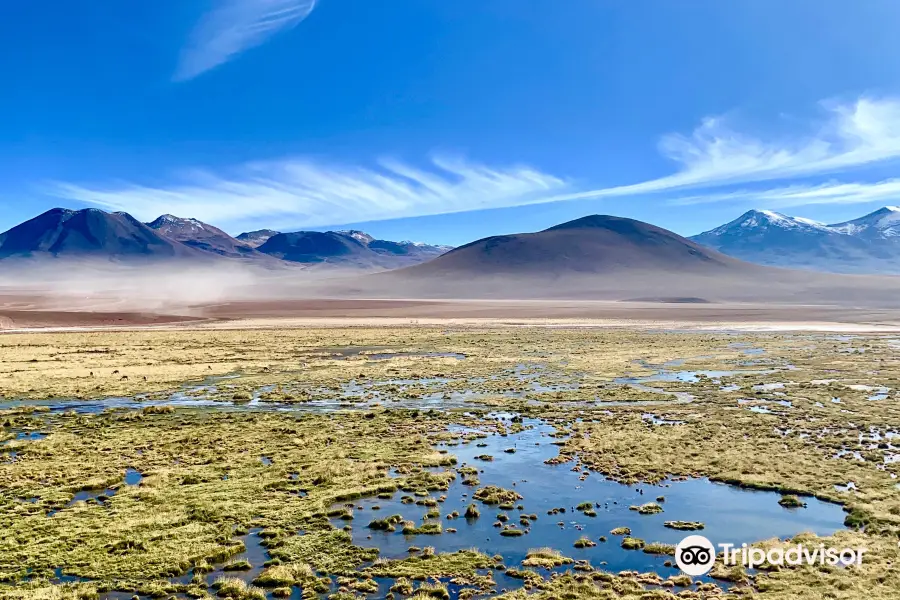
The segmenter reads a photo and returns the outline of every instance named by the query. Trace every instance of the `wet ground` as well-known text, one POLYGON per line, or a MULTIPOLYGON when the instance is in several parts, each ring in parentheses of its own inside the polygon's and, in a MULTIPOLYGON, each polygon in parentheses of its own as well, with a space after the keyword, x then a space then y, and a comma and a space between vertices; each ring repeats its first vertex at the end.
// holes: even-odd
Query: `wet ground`
MULTIPOLYGON (((367 498, 354 503, 351 531, 355 545, 378 548, 381 558, 407 558, 410 546, 433 547, 438 554, 474 548, 489 555, 500 555, 506 567, 519 569, 530 548, 550 547, 575 560, 588 561, 593 567, 614 572, 629 570, 657 573, 664 578, 680 572, 664 563, 672 557, 621 548, 622 537, 610 534, 614 528, 628 527, 631 537, 673 545, 690 533, 664 526, 667 521, 703 522, 702 534, 716 543, 747 543, 775 537, 786 538, 805 531, 827 536, 843 527, 844 514, 840 506, 805 497, 806 508, 788 509, 778 505, 779 494, 734 487, 701 479, 664 482, 660 485, 623 485, 566 464, 546 464, 558 454, 552 427, 540 420, 524 420, 525 431, 503 436, 495 433, 460 444, 442 444, 437 447, 458 457, 458 468, 475 467, 478 485, 463 485, 464 476, 458 476, 447 492, 430 494, 433 499, 446 494, 446 499, 437 503, 439 517, 425 517, 432 508, 401 500, 411 494, 399 491, 389 499, 367 498), (523 498, 506 510, 477 502, 481 517, 467 520, 463 515, 476 489, 492 484, 518 492, 523 498), (369 522, 396 514, 416 524, 440 523, 444 533, 437 535, 410 535, 369 529, 369 522), (663 509, 659 514, 640 514, 634 507, 656 501, 663 509), (525 533, 517 537, 500 535, 502 528, 513 528, 525 533), (575 541, 586 536, 595 546, 576 549, 575 541), (590 502, 589 512, 575 507, 590 502), (490 462, 475 457, 490 455, 490 462)), ((372 402, 347 402, 345 398, 382 386, 440 386, 445 380, 401 380, 349 384, 333 399, 290 404, 259 401, 260 389, 248 403, 222 402, 196 397, 197 392, 216 390, 227 378, 215 378, 179 391, 166 399, 110 398, 84 401, 50 400, 0 402, 0 408, 39 406, 54 412, 96 413, 113 408, 141 408, 160 405, 202 407, 229 410, 323 411, 371 407, 372 402)), ((716 381, 742 374, 773 374, 773 370, 696 371, 678 370, 683 361, 673 361, 659 366, 653 375, 617 378, 614 382, 646 392, 649 397, 674 394, 677 402, 691 402, 694 396, 685 392, 672 392, 647 385, 656 382, 694 383, 707 379, 716 381)), ((225 571, 222 564, 203 578, 211 585, 219 576, 237 577, 249 583, 258 576, 269 557, 256 530, 237 536, 246 549, 228 562, 247 560, 251 566, 247 570, 225 571)), ((395 407, 427 409, 465 409, 479 406, 471 394, 437 392, 412 399, 396 399, 395 407)), ((577 384, 544 383, 540 365, 522 365, 514 371, 533 393, 577 389, 577 384)), ((102 503, 123 485, 139 485, 143 475, 129 468, 121 483, 106 489, 79 491, 66 507, 82 501, 102 503)), ((368 360, 386 360, 400 356, 436 356, 465 360, 464 354, 412 354, 379 352, 366 348, 368 360)), ((520 588, 522 581, 494 571, 498 590, 520 588)), ((642 417, 655 426, 680 426, 678 421, 666 420, 648 411, 642 417)), ((790 403, 759 400, 749 410, 769 412, 765 404, 790 408, 790 403)), ((132 598, 131 592, 112 592, 100 596, 105 600, 132 598)), ((371 597, 383 597, 393 581, 379 578, 379 591, 371 597)), ((39 439, 46 433, 18 431, 15 439, 39 439)), ((667 404, 672 400, 646 400, 627 404, 667 404)), ((326 349, 332 356, 352 356, 346 350, 326 349)), ((173 581, 186 584, 194 575, 190 572, 173 581)), ((494 415, 511 427, 511 415, 494 415)), ((348 526, 347 520, 333 519, 336 527, 348 526)), ((301 590, 295 587, 290 598, 301 598, 301 590)), ((746 347, 744 354, 759 354, 754 347, 746 347)), ((459 586, 450 586, 451 597, 458 594, 459 586)), ((733 384, 722 387, 737 391, 740 387, 733 384)), ((268 456, 259 457, 265 465, 271 462, 268 456)))
MULTIPOLYGON (((737 545, 774 537, 786 538, 808 530, 826 536, 843 527, 844 514, 840 506, 805 497, 807 508, 789 509, 779 506, 777 493, 743 489, 702 479, 666 482, 659 486, 618 484, 592 473, 582 481, 580 471, 572 471, 572 464, 552 465, 544 462, 558 455, 550 427, 538 421, 526 420, 531 429, 504 437, 496 434, 447 449, 459 458, 459 467, 473 466, 478 469, 479 486, 464 486, 460 476, 451 486, 445 502, 439 504, 444 534, 409 536, 396 532, 373 531, 366 526, 371 520, 398 514, 417 523, 432 521, 424 518, 430 508, 402 502, 401 498, 409 494, 400 491, 389 500, 375 498, 358 501, 351 527, 355 545, 379 548, 382 557, 399 558, 407 556, 409 546, 433 546, 437 552, 450 552, 475 547, 489 555, 502 554, 506 566, 519 567, 529 548, 551 547, 576 560, 589 560, 593 566, 613 571, 633 570, 658 572, 663 577, 678 574, 677 568, 663 566, 668 557, 621 549, 622 536, 611 536, 610 531, 621 526, 630 528, 632 536, 651 542, 675 544, 690 533, 665 527, 665 521, 698 521, 704 523, 703 534, 716 543, 730 542, 737 545), (476 488, 492 484, 516 491, 523 497, 511 511, 479 503, 480 519, 445 518, 456 510, 462 516, 476 488), (519 537, 503 537, 495 524, 499 513, 527 533, 519 537), (664 512, 645 516, 629 508, 658 500, 664 512), (577 550, 573 543, 585 535, 598 545, 577 550), (592 502, 596 516, 588 516, 575 508, 584 502, 592 502), (521 526, 521 516, 536 514, 538 519, 521 526), (494 457, 490 462, 475 458, 483 454, 494 457), (566 512, 548 515, 548 511, 563 508, 566 512), (448 527, 457 529, 457 533, 446 533, 448 527)), ((336 518, 335 526, 345 526, 346 522, 336 518)))
MULTIPOLYGON (((703 479, 667 481, 659 485, 624 485, 572 468, 572 463, 556 465, 545 462, 558 455, 552 427, 540 420, 524 419, 521 432, 504 435, 459 428, 455 432, 472 434, 465 443, 449 442, 436 446, 458 457, 457 469, 477 468, 478 485, 463 485, 464 476, 458 476, 447 492, 433 492, 428 497, 398 490, 391 498, 366 498, 353 502, 353 520, 335 518, 331 521, 337 529, 349 526, 355 546, 378 548, 380 558, 401 559, 410 556, 410 547, 433 547, 437 554, 475 548, 490 556, 499 555, 506 567, 520 570, 530 548, 550 547, 575 560, 588 562, 594 567, 613 572, 632 570, 657 573, 663 578, 680 573, 677 568, 664 565, 672 557, 622 549, 622 535, 611 535, 612 529, 628 527, 631 537, 673 545, 692 532, 665 527, 667 521, 700 522, 704 528, 700 533, 716 543, 748 543, 773 537, 786 538, 805 531, 827 536, 842 528, 844 515, 840 506, 805 497, 806 508, 787 509, 779 505, 780 494, 740 488, 703 479), (443 534, 405 535, 400 527, 394 532, 371 530, 368 523, 397 514, 416 524, 441 523, 443 534), (488 485, 500 486, 523 496, 506 510, 473 500, 474 491, 488 485), (504 527, 512 526, 527 533, 517 537, 501 536, 497 515, 505 515, 504 527), (631 508, 656 501, 664 510, 657 514, 642 514, 631 508), (478 518, 464 518, 466 507, 474 502, 481 513, 478 518), (584 536, 597 545, 578 549, 574 543, 584 536), (440 516, 429 518, 425 515, 434 509, 426 498, 435 499, 440 516), (576 507, 591 502, 592 517, 576 507), (456 511, 460 516, 448 519, 456 511)), ((236 537, 246 549, 203 577, 210 587, 221 576, 236 577, 250 583, 259 575, 270 558, 256 529, 236 537), (250 568, 228 571, 224 565, 247 560, 250 568)), ((492 573, 499 591, 522 587, 523 581, 496 570, 492 573)), ((394 582, 391 578, 376 578, 380 589, 369 597, 384 597, 394 582)), ((132 599, 132 592, 112 592, 100 596, 104 600, 132 599)), ((490 415, 512 428, 513 414, 490 415)), ((172 581, 187 584, 194 574, 190 572, 172 581)), ((457 597, 462 586, 448 585, 452 599, 457 597)), ((128 472, 125 483, 139 481, 137 472, 128 472)), ((300 598, 303 590, 294 586, 290 598, 300 598)), ((573 568, 571 564, 552 569, 558 572, 573 568)), ((547 576, 548 570, 533 569, 547 576)))

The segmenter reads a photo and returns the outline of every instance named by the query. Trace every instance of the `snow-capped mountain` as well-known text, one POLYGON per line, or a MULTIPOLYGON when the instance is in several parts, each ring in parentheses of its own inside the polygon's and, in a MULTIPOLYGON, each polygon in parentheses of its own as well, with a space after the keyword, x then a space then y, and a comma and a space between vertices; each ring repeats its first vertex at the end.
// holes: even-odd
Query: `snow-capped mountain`
POLYGON ((54 208, 12 228, 0 235, 0 258, 106 258, 117 261, 170 259, 177 258, 199 258, 202 254, 157 232, 123 212, 108 213, 94 208, 75 210, 54 208))
POLYGON ((843 223, 829 225, 808 219, 789 216, 769 210, 751 210, 732 222, 692 237, 694 241, 741 259, 768 265, 847 273, 900 273, 900 208, 886 207, 860 218, 843 223))
POLYGON ((397 242, 374 239, 368 243, 368 248, 384 254, 407 255, 417 256, 426 259, 436 257, 452 249, 452 246, 432 245, 420 242, 403 241, 397 242))
POLYGON ((223 231, 211 225, 192 218, 183 218, 165 214, 146 225, 165 237, 204 252, 208 252, 227 257, 252 258, 264 258, 250 246, 232 237, 223 231))
POLYGON ((350 237, 356 240, 365 245, 369 245, 373 240, 374 242, 374 237, 369 234, 362 231, 356 230, 339 230, 334 232, 349 237, 350 237))
POLYGON ((375 270, 393 269, 421 263, 444 254, 450 247, 417 242, 380 240, 367 233, 356 230, 282 233, 266 229, 241 234, 238 240, 218 228, 197 219, 165 214, 148 223, 142 223, 124 212, 109 213, 95 208, 79 210, 56 208, 0 233, 0 258, 54 259, 72 257, 124 261, 128 260, 185 259, 204 261, 226 259, 251 259, 265 266, 286 266, 281 261, 311 265, 354 267, 375 270))
POLYGON ((861 218, 829 226, 833 230, 852 235, 870 238, 900 238, 900 207, 892 206, 887 206, 861 218))
POLYGON ((792 217, 769 210, 750 210, 742 215, 737 219, 701 235, 721 235, 738 231, 745 233, 764 231, 769 229, 799 231, 819 231, 828 230, 828 226, 816 221, 799 217, 792 217))
POLYGON ((439 256, 448 250, 448 247, 376 239, 369 234, 357 230, 325 231, 324 232, 304 231, 274 235, 257 249, 262 252, 286 261, 313 264, 325 264, 385 269, 396 268, 420 263, 439 256))

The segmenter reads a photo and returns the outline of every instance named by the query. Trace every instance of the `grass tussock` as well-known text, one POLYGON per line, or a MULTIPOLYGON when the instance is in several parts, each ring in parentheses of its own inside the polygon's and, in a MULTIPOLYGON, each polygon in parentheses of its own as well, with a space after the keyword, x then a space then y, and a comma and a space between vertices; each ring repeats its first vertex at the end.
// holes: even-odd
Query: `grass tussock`
MULTIPOLYGON (((584 478, 593 472, 628 484, 694 477, 781 493, 781 505, 797 509, 817 498, 843 503, 847 528, 821 543, 869 547, 864 569, 763 569, 753 577, 754 598, 777 600, 830 593, 838 600, 894 600, 900 585, 895 541, 900 533, 900 464, 892 461, 888 431, 895 431, 900 365, 889 339, 876 336, 846 340, 823 336, 688 334, 534 328, 444 330, 442 327, 393 328, 155 331, 19 334, 0 336, 0 396, 8 398, 89 398, 141 394, 143 401, 162 402, 174 392, 231 403, 251 400, 299 403, 343 397, 347 407, 369 402, 365 409, 332 415, 218 412, 159 405, 92 415, 76 415, 21 408, 0 410, 0 598, 50 600, 94 598, 117 581, 150 597, 209 594, 201 577, 179 589, 172 576, 217 571, 245 550, 237 539, 257 529, 271 560, 251 586, 225 574, 213 593, 232 598, 259 598, 263 585, 277 597, 298 584, 317 594, 329 593, 326 575, 345 581, 339 598, 371 593, 373 576, 400 577, 395 594, 443 597, 439 586, 415 586, 433 577, 462 578, 465 590, 491 590, 482 573, 503 565, 475 551, 447 554, 420 552, 406 560, 377 561, 377 551, 353 545, 350 533, 331 527, 329 510, 376 494, 387 501, 401 488, 412 509, 434 509, 458 476, 480 487, 476 470, 456 467, 456 458, 434 441, 464 442, 448 425, 468 425, 505 436, 527 427, 521 420, 505 422, 390 405, 442 393, 446 399, 473 392, 494 408, 551 420, 558 431, 552 442, 559 451, 547 464, 576 463, 584 478), (721 378, 654 382, 662 406, 652 412, 677 426, 650 424, 644 417, 647 392, 614 383, 617 377, 653 373, 653 365, 687 358, 682 368, 747 371, 721 378), (378 361, 322 349, 385 344, 465 354, 465 361, 402 357, 378 361), (91 583, 49 585, 58 570, 91 583), (127 467, 146 475, 140 486, 121 485, 127 467), (68 506, 76 491, 95 489, 102 497, 68 506), (763 355, 747 355, 732 345, 736 339, 766 349, 763 355), (201 387, 207 377, 238 373, 241 377, 201 387), (864 386, 887 389, 888 399, 877 400, 864 386), (15 438, 18 431, 47 433, 43 439, 15 438), (685 392, 698 399, 686 405, 675 401, 685 392), (559 391, 533 392, 532 382, 559 391)), ((546 578, 525 566, 506 573, 525 582, 526 590, 505 597, 666 599, 691 583, 683 578, 587 570, 546 578)), ((514 511, 522 497, 513 489, 478 487, 471 499, 507 511, 514 511)), ((373 530, 407 527, 399 515, 375 519, 344 505, 332 518, 368 522, 373 530)), ((616 528, 624 547, 669 556, 671 547, 633 538, 628 528, 616 528)), ((541 569, 565 558, 554 549, 536 549, 525 559, 541 569)), ((511 512, 516 527, 502 527, 502 535, 524 535, 532 519, 511 512)), ((720 570, 714 576, 738 585, 732 597, 746 584, 743 573, 720 570)), ((713 584, 705 583, 679 593, 725 597, 713 584)), ((703 529, 703 523, 665 521, 665 527, 686 531, 703 529)), ((641 514, 661 513, 664 498, 634 508, 641 514)), ((440 525, 410 525, 414 535, 440 532, 440 525)), ((577 507, 587 517, 601 509, 584 499, 577 507)), ((522 451, 496 458, 497 462, 521 460, 522 451)), ((465 517, 480 516, 474 502, 465 517)))

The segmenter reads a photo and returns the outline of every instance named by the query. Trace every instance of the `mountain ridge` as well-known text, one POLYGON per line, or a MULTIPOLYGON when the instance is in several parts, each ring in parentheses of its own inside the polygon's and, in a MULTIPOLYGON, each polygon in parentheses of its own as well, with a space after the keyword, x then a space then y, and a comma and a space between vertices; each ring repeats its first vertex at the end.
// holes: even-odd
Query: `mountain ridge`
POLYGON ((606 215, 590 215, 535 232, 493 236, 474 241, 454 249, 429 262, 402 270, 408 273, 438 273, 465 272, 474 276, 520 274, 528 275, 544 271, 558 275, 565 273, 600 274, 630 269, 641 270, 664 268, 686 269, 727 266, 739 261, 704 247, 663 228, 636 220, 606 215))
POLYGON ((198 250, 230 258, 263 258, 262 254, 249 245, 241 242, 218 228, 193 218, 184 218, 165 213, 146 225, 166 237, 198 250))
POLYGON ((843 273, 900 274, 900 208, 888 206, 853 220, 835 224, 828 224, 767 210, 750 210, 731 222, 694 236, 689 239, 733 257, 765 265, 843 273))
POLYGON ((203 255, 198 251, 159 234, 127 213, 121 212, 110 213, 92 208, 77 210, 54 208, 15 226, 0 235, 0 258, 28 258, 68 256, 77 257, 105 257, 116 260, 137 259, 142 260, 180 258, 199 258, 203 255))
POLYGON ((240 259, 275 265, 280 262, 299 263, 309 266, 328 265, 381 270, 406 266, 427 260, 446 251, 448 247, 403 241, 378 240, 365 232, 354 230, 331 232, 294 232, 286 234, 266 229, 243 233, 236 238, 216 227, 197 219, 164 214, 145 224, 124 212, 109 212, 96 208, 77 209, 53 208, 21 223, 0 234, 0 259, 45 259, 50 258, 105 259, 117 261, 240 259))

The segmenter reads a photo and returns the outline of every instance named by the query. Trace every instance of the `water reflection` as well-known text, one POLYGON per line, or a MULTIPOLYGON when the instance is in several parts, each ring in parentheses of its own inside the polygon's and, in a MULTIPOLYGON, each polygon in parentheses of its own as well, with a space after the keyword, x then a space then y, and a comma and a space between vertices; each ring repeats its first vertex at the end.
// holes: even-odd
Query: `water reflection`
MULTIPOLYGON (((592 565, 614 572, 621 570, 653 571, 664 577, 677 574, 677 569, 663 565, 667 558, 621 548, 621 538, 609 534, 617 527, 629 527, 632 536, 649 542, 678 543, 687 533, 664 526, 666 521, 698 521, 705 524, 704 534, 716 543, 730 542, 738 545, 772 537, 788 537, 808 530, 826 536, 841 528, 844 516, 840 506, 808 498, 806 509, 791 512, 779 506, 777 493, 743 489, 702 479, 668 481, 659 486, 618 484, 591 473, 585 478, 581 470, 572 471, 572 465, 552 465, 544 462, 558 455, 551 428, 538 421, 525 420, 532 429, 504 437, 496 434, 452 448, 459 461, 459 468, 476 467, 479 486, 463 486, 463 476, 457 477, 447 492, 434 492, 430 497, 447 496, 439 505, 440 519, 425 517, 431 508, 400 500, 409 493, 399 492, 390 499, 371 498, 357 502, 352 532, 355 545, 378 548, 384 558, 405 558, 410 546, 433 546, 437 552, 453 552, 474 547, 489 555, 501 554, 506 566, 519 568, 529 548, 551 547, 574 559, 590 561, 592 565), (477 519, 446 518, 454 512, 464 515, 476 488, 491 484, 513 490, 524 497, 509 510, 477 503, 482 516, 477 519), (445 533, 438 535, 404 535, 400 528, 393 532, 372 530, 367 523, 396 514, 416 523, 440 522, 445 533), (521 537, 503 537, 496 526, 498 516, 528 532, 521 537), (664 512, 645 516, 630 508, 658 501, 664 512), (574 548, 574 542, 585 535, 598 545, 587 548, 574 548), (592 504, 592 517, 576 507, 585 502, 592 504), (476 455, 492 455, 493 461, 476 460, 476 455), (503 452, 513 446, 515 453, 503 452)), ((347 523, 336 519, 334 525, 342 527, 347 523)))

